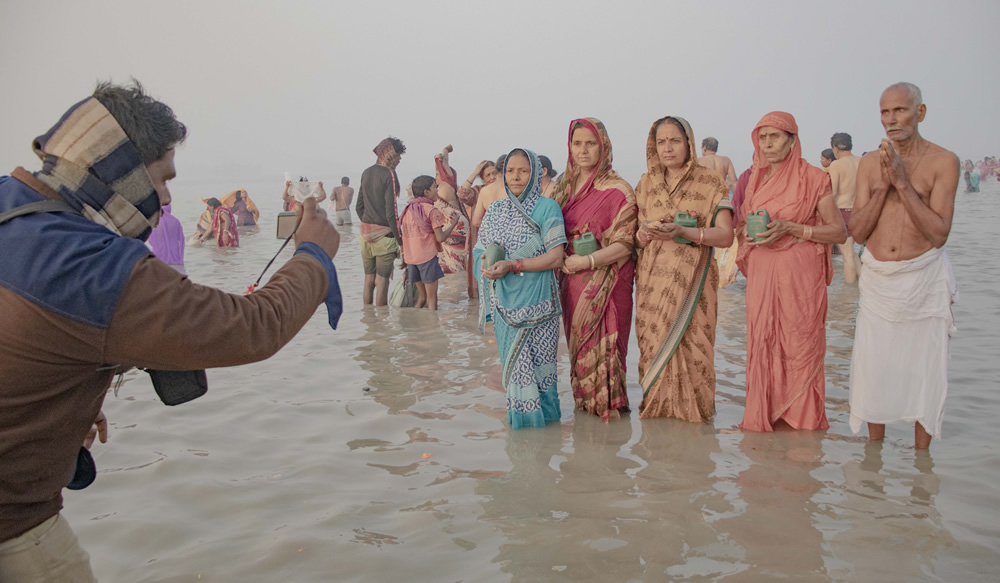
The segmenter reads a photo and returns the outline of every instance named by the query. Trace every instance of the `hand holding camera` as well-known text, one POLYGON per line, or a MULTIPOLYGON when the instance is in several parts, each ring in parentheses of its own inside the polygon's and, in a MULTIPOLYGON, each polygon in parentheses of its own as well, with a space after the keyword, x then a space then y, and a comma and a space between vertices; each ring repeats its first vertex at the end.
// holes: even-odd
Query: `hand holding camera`
POLYGON ((328 219, 325 211, 319 205, 315 198, 309 197, 302 203, 296 205, 296 219, 299 225, 295 235, 295 242, 296 246, 309 242, 317 244, 333 259, 339 249, 340 239, 339 233, 328 219))

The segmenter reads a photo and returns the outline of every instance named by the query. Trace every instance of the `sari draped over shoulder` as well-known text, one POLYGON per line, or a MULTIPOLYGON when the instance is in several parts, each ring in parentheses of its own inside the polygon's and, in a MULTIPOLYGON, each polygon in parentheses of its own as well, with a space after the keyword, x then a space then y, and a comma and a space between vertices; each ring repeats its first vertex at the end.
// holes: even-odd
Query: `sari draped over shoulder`
MULTIPOLYGON (((713 247, 677 243, 671 240, 651 240, 639 253, 636 271, 636 334, 640 351, 639 375, 644 397, 640 405, 640 418, 673 417, 692 422, 708 422, 715 414, 715 383, 714 346, 717 318, 718 265, 713 259, 713 247)), ((695 156, 696 144, 690 125, 682 118, 670 117, 653 123, 647 142, 647 172, 636 187, 639 221, 673 222, 677 212, 696 213, 698 228, 710 228, 721 209, 731 209, 725 179, 719 172, 700 166, 695 156), (662 120, 674 119, 683 126, 691 158, 682 170, 681 177, 672 188, 666 181, 666 170, 657 156, 655 131, 662 120)))
POLYGON ((213 212, 211 228, 219 247, 239 247, 239 239, 236 222, 235 218, 229 208, 224 206, 220 206, 213 212), (228 226, 223 226, 223 217, 226 217, 228 226))
POLYGON ((444 214, 446 220, 445 227, 449 227, 453 222, 458 224, 442 244, 442 250, 438 255, 442 269, 446 274, 457 273, 466 269, 468 239, 470 228, 470 221, 464 207, 460 202, 457 207, 439 198, 433 205, 444 214))
POLYGON ((458 223, 443 244, 443 250, 438 254, 442 270, 447 274, 457 273, 466 269, 466 263, 468 255, 468 239, 470 228, 469 216, 464 205, 459 199, 457 180, 454 169, 447 165, 447 161, 440 156, 435 156, 435 175, 439 185, 439 196, 435 206, 445 215, 447 228, 454 223, 458 223))
POLYGON ((503 246, 508 260, 525 259, 542 255, 566 242, 562 214, 557 202, 540 197, 541 166, 534 152, 518 149, 510 153, 525 152, 531 164, 533 178, 520 196, 513 195, 508 187, 506 197, 490 205, 480 228, 478 241, 473 251, 475 273, 479 274, 482 296, 480 302, 480 328, 482 332, 487 320, 492 320, 501 360, 503 384, 507 397, 508 420, 512 428, 539 426, 559 420, 561 415, 556 388, 556 353, 558 344, 560 307, 558 283, 553 271, 509 273, 500 279, 492 280, 481 276, 480 265, 487 246, 495 241, 503 246))
MULTIPOLYGON (((826 348, 827 287, 832 279, 831 246, 800 239, 787 235, 766 247, 751 246, 741 239, 737 262, 746 279, 747 339, 746 406, 741 428, 750 431, 771 431, 780 418, 795 428, 805 430, 826 429, 824 359, 826 348)), ((765 208, 772 220, 785 220, 809 226, 817 225, 821 219, 816 207, 820 199, 832 193, 830 176, 802 159, 798 129, 793 116, 784 112, 772 112, 763 117, 752 132, 755 151, 745 199, 738 213, 738 233, 742 231, 749 213, 765 208), (797 136, 793 148, 786 160, 767 178, 769 165, 760 153, 757 137, 760 128, 772 126, 797 136)))
POLYGON ((555 186, 551 196, 562 208, 570 254, 574 237, 588 232, 593 234, 600 250, 618 242, 631 252, 625 260, 572 274, 562 274, 560 280, 563 320, 570 356, 570 377, 576 407, 601 417, 605 421, 619 417, 619 411, 629 411, 629 404, 626 389, 626 357, 632 317, 632 294, 635 263, 632 253, 637 225, 637 207, 632 187, 612 169, 612 148, 605 126, 597 119, 587 118, 570 121, 569 143, 577 123, 593 132, 601 144, 600 160, 593 171, 574 191, 573 178, 580 170, 574 168, 571 153, 562 179, 555 186))

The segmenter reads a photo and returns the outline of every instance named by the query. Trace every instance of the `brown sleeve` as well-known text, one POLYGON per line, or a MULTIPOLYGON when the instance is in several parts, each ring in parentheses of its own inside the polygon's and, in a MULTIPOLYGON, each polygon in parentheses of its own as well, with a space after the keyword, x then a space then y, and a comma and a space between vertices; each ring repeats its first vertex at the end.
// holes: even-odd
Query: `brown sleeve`
POLYGON ((263 287, 249 295, 236 295, 195 283, 151 255, 141 260, 135 266, 121 295, 107 334, 104 357, 106 363, 166 370, 188 370, 239 365, 266 359, 283 347, 305 324, 327 295, 328 280, 326 272, 317 259, 306 254, 294 255, 263 287))

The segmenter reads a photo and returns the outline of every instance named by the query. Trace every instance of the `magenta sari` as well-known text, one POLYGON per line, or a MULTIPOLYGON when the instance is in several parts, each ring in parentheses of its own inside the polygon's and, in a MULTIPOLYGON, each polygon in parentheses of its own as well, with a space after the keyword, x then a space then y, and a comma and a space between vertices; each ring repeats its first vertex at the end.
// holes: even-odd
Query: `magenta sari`
MULTIPOLYGON (((635 266, 634 256, 630 254, 626 260, 562 276, 560 286, 564 325, 570 352, 572 390, 577 407, 608 421, 629 409, 625 380, 625 361, 632 319, 632 295, 635 266)), ((571 193, 573 171, 571 155, 564 178, 556 185, 553 197, 562 207, 568 242, 566 253, 572 255, 574 237, 586 232, 594 233, 599 250, 619 242, 632 251, 637 227, 637 206, 632 188, 611 169, 612 158, 610 141, 602 122, 588 117, 570 123, 570 139, 577 123, 598 135, 602 144, 601 159, 593 173, 576 193, 571 193)))

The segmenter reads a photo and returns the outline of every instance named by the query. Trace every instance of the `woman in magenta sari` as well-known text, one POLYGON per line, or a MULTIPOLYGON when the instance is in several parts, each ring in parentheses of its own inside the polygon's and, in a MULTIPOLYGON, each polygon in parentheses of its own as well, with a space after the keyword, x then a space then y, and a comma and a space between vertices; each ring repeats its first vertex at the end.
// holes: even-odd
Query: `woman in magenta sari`
POLYGON ((631 327, 633 278, 635 265, 633 253, 637 222, 637 206, 632 188, 612 168, 612 147, 604 125, 597 118, 574 119, 570 124, 567 169, 553 190, 553 198, 562 208, 569 243, 560 286, 564 324, 570 353, 572 390, 577 407, 600 417, 606 422, 629 410, 625 379, 625 360, 631 327), (573 244, 585 233, 591 233, 597 242, 597 251, 586 255, 578 253, 573 244))
POLYGON ((211 228, 199 236, 199 241, 204 241, 211 236, 214 237, 219 247, 239 247, 239 240, 236 225, 236 221, 230 209, 223 205, 219 199, 212 197, 207 202, 208 209, 212 212, 212 219, 211 228))

